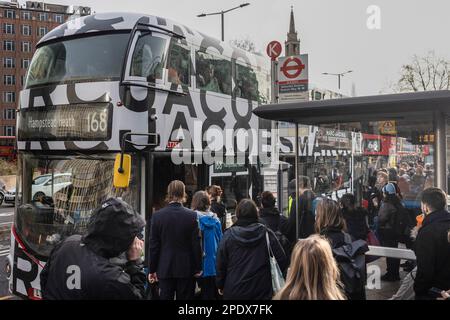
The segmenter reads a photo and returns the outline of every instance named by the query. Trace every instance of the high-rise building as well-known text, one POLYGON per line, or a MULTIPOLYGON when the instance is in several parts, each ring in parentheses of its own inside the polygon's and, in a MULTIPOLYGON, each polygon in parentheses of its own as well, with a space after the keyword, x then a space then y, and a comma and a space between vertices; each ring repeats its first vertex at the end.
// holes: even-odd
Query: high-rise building
POLYGON ((90 14, 90 7, 78 7, 46 3, 42 2, 28 1, 24 4, 19 4, 17 0, 9 1, 0 1, 0 122, 0 157, 8 156, 8 150, 14 151, 10 148, 14 145, 14 139, 5 137, 14 137, 16 133, 16 109, 19 93, 25 83, 26 73, 37 44, 41 37, 54 28, 65 22, 72 17, 90 14))

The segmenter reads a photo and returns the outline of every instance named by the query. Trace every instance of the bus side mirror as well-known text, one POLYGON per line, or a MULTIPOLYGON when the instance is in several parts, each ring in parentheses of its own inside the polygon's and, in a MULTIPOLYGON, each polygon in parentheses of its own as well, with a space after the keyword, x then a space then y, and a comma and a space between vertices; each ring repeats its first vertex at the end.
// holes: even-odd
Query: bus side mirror
POLYGON ((126 188, 129 186, 131 174, 131 155, 120 153, 116 155, 114 166, 114 170, 113 185, 116 188, 126 188))

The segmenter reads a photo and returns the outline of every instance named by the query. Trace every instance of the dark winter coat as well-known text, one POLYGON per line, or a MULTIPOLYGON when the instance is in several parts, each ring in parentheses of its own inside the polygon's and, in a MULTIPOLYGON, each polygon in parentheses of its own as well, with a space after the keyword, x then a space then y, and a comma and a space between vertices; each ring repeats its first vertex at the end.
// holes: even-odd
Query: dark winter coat
POLYGON ((345 221, 346 221, 347 231, 355 240, 361 239, 366 241, 369 230, 367 222, 367 218, 368 212, 362 208, 357 208, 351 211, 347 209, 343 209, 342 211, 345 221))
POLYGON ((149 272, 152 273, 156 272, 158 277, 162 279, 177 278, 191 278, 197 273, 202 270, 202 262, 200 238, 200 231, 198 226, 197 215, 195 211, 185 208, 179 202, 175 202, 158 211, 152 215, 151 230, 149 244, 149 272))
POLYGON ((266 240, 266 232, 269 232, 270 245, 282 272, 285 273, 287 266, 287 262, 286 257, 282 248, 272 231, 262 224, 253 221, 246 223, 238 220, 236 224, 229 228, 225 233, 219 246, 217 257, 217 275, 216 280, 218 288, 223 290, 223 297, 228 300, 232 299, 247 300, 271 300, 273 291, 268 251, 266 240))
POLYGON ((142 218, 135 211, 116 213, 114 205, 110 205, 107 209, 93 214, 89 224, 87 234, 83 237, 79 235, 74 235, 68 238, 54 248, 40 276, 43 299, 60 300, 126 299, 144 299, 146 278, 142 265, 139 261, 135 262, 126 262, 122 267, 111 260, 127 251, 134 239, 140 232, 145 224, 142 218))
POLYGON ((274 207, 275 208, 262 208, 260 211, 260 218, 261 222, 274 232, 284 229, 287 223, 288 219, 278 211, 278 209, 274 207))
POLYGON ((450 213, 445 210, 434 212, 426 216, 418 233, 414 246, 415 252, 417 259, 417 272, 414 284, 414 288, 417 299, 429 299, 428 292, 432 287, 444 290, 450 290, 450 284, 450 213))

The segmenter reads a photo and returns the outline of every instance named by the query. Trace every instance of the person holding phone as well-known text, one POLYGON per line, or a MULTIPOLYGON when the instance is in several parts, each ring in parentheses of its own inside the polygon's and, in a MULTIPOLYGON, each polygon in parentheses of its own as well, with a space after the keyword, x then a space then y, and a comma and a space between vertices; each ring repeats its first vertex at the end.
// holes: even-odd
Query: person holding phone
POLYGON ((53 250, 40 276, 43 299, 50 300, 105 300, 114 299, 135 300, 144 298, 146 278, 141 259, 144 243, 139 238, 145 223, 138 213, 127 203, 118 198, 110 198, 102 203, 94 212, 90 219, 87 232, 84 236, 78 235, 72 235, 56 246, 53 250), (119 265, 113 261, 122 256, 127 259, 123 265, 119 265))

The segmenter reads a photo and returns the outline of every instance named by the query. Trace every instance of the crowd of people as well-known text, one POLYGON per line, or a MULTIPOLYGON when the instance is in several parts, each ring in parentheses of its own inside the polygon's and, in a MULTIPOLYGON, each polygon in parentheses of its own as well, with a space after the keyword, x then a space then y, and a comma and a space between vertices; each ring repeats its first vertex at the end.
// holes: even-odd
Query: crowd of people
MULTIPOLYGON (((408 283, 404 283, 396 297, 405 298, 405 292, 412 289, 416 299, 432 299, 438 287, 441 299, 447 299, 450 293, 450 214, 446 211, 447 195, 441 190, 430 186, 421 192, 421 212, 417 219, 403 206, 399 180, 392 181, 388 172, 380 171, 373 174, 378 179, 371 189, 367 190, 364 204, 359 207, 353 194, 346 194, 337 201, 315 195, 306 176, 299 177, 297 193, 294 189, 289 198, 288 218, 277 210, 275 195, 268 191, 262 192, 258 206, 252 199, 242 199, 236 207, 234 224, 226 228, 226 206, 221 202, 222 188, 215 185, 196 192, 191 199, 191 208, 184 207, 186 195, 184 182, 173 180, 167 188, 167 206, 153 213, 146 226, 149 232, 147 262, 145 266, 140 253, 143 249, 142 234, 144 222, 134 210, 121 200, 109 199, 98 208, 92 217, 88 232, 85 236, 72 236, 56 246, 40 277, 44 299, 103 299, 107 298, 179 300, 231 300, 362 300, 366 299, 365 290, 368 243, 377 233, 383 246, 397 247, 400 240, 416 251, 417 265, 408 266, 415 275, 408 283), (277 270, 285 281, 277 289, 273 283, 277 270), (272 256, 276 260, 277 268, 269 261, 272 256), (411 216, 418 226, 411 226, 411 216), (411 231, 416 234, 414 241, 410 235, 411 231), (116 233, 115 223, 122 232, 116 233)), ((387 272, 381 279, 388 281, 399 281, 399 259, 387 259, 387 272)))

